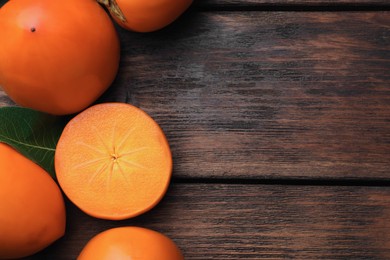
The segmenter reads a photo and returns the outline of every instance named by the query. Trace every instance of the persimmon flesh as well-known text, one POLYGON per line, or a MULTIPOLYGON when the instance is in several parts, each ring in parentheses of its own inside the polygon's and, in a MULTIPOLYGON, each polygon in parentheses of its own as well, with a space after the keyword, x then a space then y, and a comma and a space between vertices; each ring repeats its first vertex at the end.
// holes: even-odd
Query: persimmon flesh
POLYGON ((116 76, 119 65, 120 53, 120 46, 119 39, 111 18, 95 0, 68 0, 64 1, 42 0, 20 0, 7 2, 0 10, 0 85, 12 100, 22 106, 53 114, 71 114, 81 111, 93 103, 111 84, 116 76))
POLYGON ((65 127, 57 145, 55 156, 55 168, 58 181, 63 191, 73 203, 86 213, 94 217, 113 220, 125 219, 136 216, 152 208, 161 200, 167 189, 170 180, 172 168, 172 157, 167 140, 161 128, 151 117, 142 110, 134 106, 123 103, 103 103, 91 107, 78 114, 65 127))

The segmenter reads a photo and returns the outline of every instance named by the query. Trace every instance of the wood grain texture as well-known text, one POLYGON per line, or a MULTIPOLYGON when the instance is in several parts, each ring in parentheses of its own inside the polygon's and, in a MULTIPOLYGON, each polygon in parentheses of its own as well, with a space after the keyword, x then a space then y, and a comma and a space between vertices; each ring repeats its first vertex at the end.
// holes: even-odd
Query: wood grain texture
MULTIPOLYGON (((268 7, 277 6, 286 6, 290 7, 299 6, 303 7, 306 6, 319 6, 323 7, 330 6, 342 6, 346 7, 351 6, 361 6, 365 7, 376 6, 381 6, 386 7, 390 6, 390 2, 386 0, 194 0, 193 5, 197 7, 213 7, 228 8, 232 7, 236 8, 241 7, 246 7, 248 8, 270 6, 268 7)), ((9 0, 0 0, 0 6, 1 6, 9 0)))
MULTIPOLYGON (((346 0, 255 0, 198 0, 188 12, 166 29, 151 34, 138 34, 118 29, 122 45, 121 69, 113 85, 98 102, 115 101, 132 103, 147 111, 163 128, 171 145, 174 159, 174 181, 163 200, 156 208, 136 218, 117 222, 100 220, 87 216, 67 201, 67 235, 42 252, 26 259, 75 259, 87 241, 98 233, 112 227, 131 225, 143 226, 165 233, 178 244, 187 259, 390 259, 390 188, 383 181, 390 181, 390 12, 317 12, 327 6, 389 6, 388 1, 346 0), (352 179, 362 183, 374 179, 379 186, 334 186, 352 179), (287 12, 295 6, 318 7, 316 12, 287 12), (273 185, 252 184, 264 179, 271 180, 273 185), (273 7, 286 7, 283 12, 272 12, 273 7), (315 183, 319 185, 281 185, 277 183, 300 184, 315 183), (318 179, 340 180, 332 182, 315 182, 318 179), (271 7, 267 11, 255 12, 265 6, 271 7)), ((15 105, 0 89, 0 106, 15 105)))
MULTIPOLYGON (((173 176, 183 178, 237 178, 262 179, 275 178, 390 179, 390 51, 390 12, 298 12, 189 12, 175 23, 162 31, 149 34, 138 34, 119 29, 122 46, 121 68, 114 84, 99 102, 106 101, 129 102, 147 111, 164 128, 171 145, 175 163, 173 176)), ((1 92, 0 99, 3 105, 9 103, 1 92)))
POLYGON ((343 8, 363 7, 367 8, 376 6, 377 7, 390 7, 390 2, 386 0, 195 0, 193 5, 197 7, 208 8, 214 8, 228 9, 232 8, 241 9, 246 8, 246 9, 266 7, 268 8, 277 7, 284 7, 288 8, 301 7, 303 8, 318 7, 324 8, 329 7, 345 7, 343 8))
POLYGON ((301 13, 289 12, 222 12, 218 13, 190 13, 169 28, 153 34, 136 34, 120 30, 122 45, 122 55, 121 68, 116 81, 103 100, 129 102, 147 111, 164 129, 171 144, 175 163, 174 175, 178 177, 255 178, 370 178, 389 179, 390 157, 390 12, 301 13))
POLYGON ((160 231, 172 238, 182 250, 187 259, 350 259, 387 259, 390 255, 390 187, 337 187, 305 186, 201 184, 185 184, 181 183, 172 185, 163 201, 153 210, 134 219, 119 222, 98 220, 87 216, 74 207, 69 205, 68 210, 68 226, 66 236, 43 252, 27 259, 75 259, 87 241, 96 234, 109 228, 130 225, 142 226, 160 231))

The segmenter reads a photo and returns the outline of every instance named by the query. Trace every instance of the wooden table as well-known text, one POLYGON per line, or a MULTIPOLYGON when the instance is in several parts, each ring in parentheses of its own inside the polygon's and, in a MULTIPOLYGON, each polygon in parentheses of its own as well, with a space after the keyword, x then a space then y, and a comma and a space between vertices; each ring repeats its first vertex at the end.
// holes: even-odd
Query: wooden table
MULTIPOLYGON (((121 66, 116 81, 98 102, 115 101, 131 103, 145 110, 162 126, 171 145, 174 162, 173 178, 166 197, 154 209, 136 218, 117 222, 100 220, 87 216, 67 201, 67 231, 64 237, 42 252, 27 259, 74 259, 92 236, 109 228, 128 225, 147 227, 164 233, 175 241, 188 259, 390 259, 390 1, 384 0, 199 0, 174 24, 158 32, 147 34, 132 33, 118 28, 122 46, 121 66)), ((12 105, 5 93, 0 91, 0 106, 12 105)))

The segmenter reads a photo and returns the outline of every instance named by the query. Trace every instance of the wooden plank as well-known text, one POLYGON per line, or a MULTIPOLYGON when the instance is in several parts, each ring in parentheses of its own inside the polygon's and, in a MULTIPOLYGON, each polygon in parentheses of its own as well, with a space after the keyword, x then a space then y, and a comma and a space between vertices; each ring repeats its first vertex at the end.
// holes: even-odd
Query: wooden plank
POLYGON ((116 82, 105 99, 130 102, 144 109, 158 121, 166 132, 172 146, 175 164, 175 177, 298 178, 374 178, 389 179, 390 159, 390 39, 390 12, 297 13, 275 12, 224 12, 190 14, 171 27, 153 34, 137 34, 121 31, 122 47, 123 51, 121 69, 116 82))
MULTIPOLYGON (((203 7, 211 8, 209 7, 229 8, 233 7, 238 8, 245 7, 249 8, 258 7, 265 7, 287 6, 292 7, 297 6, 306 7, 310 6, 314 7, 315 6, 324 7, 329 6, 360 7, 381 6, 386 7, 390 6, 389 1, 385 0, 195 0, 192 6, 199 7, 203 7)), ((1 6, 9 0, 0 0, 0 6, 1 6)))
MULTIPOLYGON (((136 34, 119 29, 122 45, 122 56, 121 67, 116 82, 100 101, 116 101, 133 103, 145 110, 161 124, 171 144, 174 158, 174 176, 182 178, 274 178, 389 179, 390 159, 390 26, 390 12, 216 12, 194 13, 190 12, 166 29, 152 34, 136 34)), ((3 95, 0 99, 3 105, 9 103, 3 95)))
POLYGON ((268 8, 277 7, 281 8, 286 7, 292 8, 297 7, 319 7, 323 8, 330 7, 364 8, 375 7, 390 7, 390 2, 386 0, 194 0, 194 6, 204 8, 213 8, 226 9, 237 8, 241 9, 262 8, 266 7, 268 8))
POLYGON ((141 226, 157 230, 171 237, 183 251, 186 259, 363 259, 388 259, 390 252, 390 187, 352 187, 318 186, 240 185, 208 184, 179 184, 171 185, 167 195, 155 209, 134 219, 116 222, 99 220, 87 216, 73 206, 68 206, 68 226, 66 236, 43 252, 28 259, 75 259, 87 241, 96 234, 109 228, 130 225, 141 226))

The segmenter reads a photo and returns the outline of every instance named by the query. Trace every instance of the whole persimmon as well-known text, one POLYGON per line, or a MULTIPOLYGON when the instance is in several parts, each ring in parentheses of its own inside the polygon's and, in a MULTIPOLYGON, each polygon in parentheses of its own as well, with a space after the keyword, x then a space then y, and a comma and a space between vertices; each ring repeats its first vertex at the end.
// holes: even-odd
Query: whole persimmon
POLYGON ((98 0, 105 4, 116 22, 125 29, 137 32, 152 32, 164 28, 173 22, 189 8, 193 1, 194 0, 155 0, 151 1, 139 0, 118 0, 114 1, 106 0, 98 0))
POLYGON ((71 114, 81 111, 95 101, 111 84, 115 78, 119 67, 120 51, 120 45, 118 36, 112 20, 105 10, 95 0, 68 0, 64 1, 42 0, 20 0, 7 2, 0 10, 0 84, 11 99, 21 106, 27 107, 52 114, 71 114))
POLYGON ((19 258, 31 255, 45 248, 64 235, 66 218, 64 200, 59 187, 48 173, 36 164, 22 155, 13 148, 4 143, 0 143, 0 259, 6 259, 19 258))
POLYGON ((80 260, 101 260, 124 259, 161 260, 183 260, 184 258, 180 250, 172 240, 166 236, 156 231, 144 228, 131 226, 127 226, 125 227, 113 228, 102 232, 98 234, 89 241, 83 249, 77 259, 80 260))
POLYGON ((162 198, 166 192, 171 178, 173 161, 169 145, 164 133, 158 124, 144 111, 134 106, 124 103, 102 103, 90 107, 80 113, 68 122, 61 135, 57 144, 55 155, 55 169, 58 182, 63 191, 72 202, 86 213, 94 217, 112 220, 121 220, 139 215, 153 208, 162 198))

